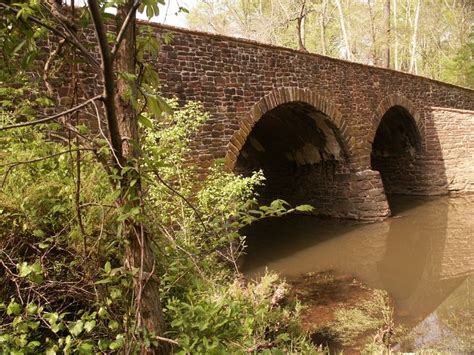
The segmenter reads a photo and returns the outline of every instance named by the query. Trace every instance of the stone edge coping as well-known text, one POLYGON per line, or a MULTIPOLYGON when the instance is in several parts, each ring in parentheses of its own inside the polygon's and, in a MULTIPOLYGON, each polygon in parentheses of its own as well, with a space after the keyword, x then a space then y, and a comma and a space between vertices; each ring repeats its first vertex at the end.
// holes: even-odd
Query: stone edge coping
POLYGON ((460 109, 448 107, 444 107, 433 106, 429 107, 433 110, 445 111, 449 111, 463 113, 474 114, 474 110, 460 109))

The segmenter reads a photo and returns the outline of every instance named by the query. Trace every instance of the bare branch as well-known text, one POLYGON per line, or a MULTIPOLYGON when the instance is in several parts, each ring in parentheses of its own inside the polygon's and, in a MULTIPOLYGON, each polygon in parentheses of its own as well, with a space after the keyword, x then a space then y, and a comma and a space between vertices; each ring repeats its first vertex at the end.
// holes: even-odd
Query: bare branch
POLYGON ((176 345, 178 345, 180 344, 176 341, 172 339, 167 338, 155 335, 154 336, 157 340, 165 342, 176 345))
POLYGON ((96 100, 102 99, 102 95, 98 95, 89 99, 78 105, 60 113, 40 119, 32 121, 24 122, 0 127, 0 131, 29 126, 45 123, 49 122, 58 118, 72 113, 78 110, 96 100))
POLYGON ((46 86, 49 95, 53 97, 53 88, 49 81, 49 71, 53 60, 61 51, 64 44, 66 40, 64 38, 59 41, 57 48, 55 50, 51 51, 46 62, 44 66, 43 80, 46 86))
POLYGON ((152 170, 152 171, 156 177, 165 187, 184 201, 188 207, 192 209, 197 217, 205 232, 207 233, 209 232, 203 219, 201 214, 193 204, 184 196, 171 186, 165 181, 164 181, 157 170, 152 170))

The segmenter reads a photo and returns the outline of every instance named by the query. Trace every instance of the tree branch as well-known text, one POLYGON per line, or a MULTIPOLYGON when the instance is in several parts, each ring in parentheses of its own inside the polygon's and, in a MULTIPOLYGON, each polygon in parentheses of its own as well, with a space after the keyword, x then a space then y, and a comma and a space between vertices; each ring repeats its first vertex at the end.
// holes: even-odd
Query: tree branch
POLYGON ((78 105, 60 113, 40 119, 32 121, 24 122, 0 127, 0 131, 23 127, 30 126, 38 124, 46 123, 58 118, 74 112, 89 104, 94 101, 102 98, 102 95, 98 95, 89 99, 78 105))
POLYGON ((96 0, 88 0, 89 8, 94 26, 99 45, 100 53, 102 61, 102 70, 104 85, 104 103, 107 121, 111 139, 111 143, 116 157, 116 164, 123 167, 123 156, 122 141, 116 114, 115 99, 115 80, 112 55, 107 40, 107 33, 102 19, 100 7, 96 0))
POLYGON ((118 50, 126 32, 128 26, 133 17, 134 14, 140 5, 140 1, 136 0, 130 9, 120 29, 118 34, 114 45, 111 52, 112 60, 114 59, 115 55, 118 50))
MULTIPOLYGON (((92 65, 98 69, 100 69, 100 65, 99 63, 80 42, 56 28, 49 25, 45 23, 36 17, 34 16, 28 16, 28 20, 30 20, 35 23, 47 29, 65 40, 70 44, 79 50, 82 54, 92 65)), ((20 10, 13 7, 3 3, 0 3, 0 7, 2 7, 17 14, 20 10)))

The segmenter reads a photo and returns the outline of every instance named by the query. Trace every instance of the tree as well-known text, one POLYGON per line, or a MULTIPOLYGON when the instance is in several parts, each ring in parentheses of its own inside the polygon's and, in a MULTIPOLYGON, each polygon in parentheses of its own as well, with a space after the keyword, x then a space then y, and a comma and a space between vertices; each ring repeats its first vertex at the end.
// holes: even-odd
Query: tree
POLYGON ((385 0, 381 1, 367 0, 249 0, 244 2, 235 0, 207 0, 196 4, 188 18, 191 27, 198 29, 208 29, 218 33, 241 36, 268 43, 302 49, 335 57, 340 57, 367 64, 389 67, 463 85, 468 85, 466 74, 455 74, 454 70, 464 70, 465 66, 453 64, 469 40, 468 34, 473 24, 473 2, 468 0, 385 0), (244 22, 237 19, 245 14, 248 21, 244 22), (426 7, 431 11, 422 11, 426 7))
POLYGON ((390 56, 391 48, 390 50, 391 42, 391 0, 385 0, 384 11, 385 33, 386 39, 385 44, 384 63, 383 63, 385 67, 389 68, 390 66, 390 56))
POLYGON ((352 50, 350 45, 350 41, 348 32, 346 28, 346 21, 344 17, 344 13, 341 2, 340 0, 334 0, 336 4, 339 14, 340 23, 341 31, 344 42, 345 47, 345 51, 344 51, 346 59, 351 60, 352 60, 352 50))
POLYGON ((418 72, 417 67, 417 37, 419 22, 419 16, 421 4, 420 0, 418 0, 417 3, 414 18, 412 22, 412 32, 410 61, 409 72, 413 72, 416 73, 418 72))
MULTIPOLYGON (((148 1, 129 0, 120 2, 89 0, 87 4, 94 30, 95 41, 93 49, 89 49, 89 44, 83 43, 84 37, 78 31, 75 15, 74 1, 71 9, 65 8, 58 1, 48 1, 43 4, 35 1, 12 4, 1 2, 2 11, 13 13, 17 20, 9 23, 25 35, 30 47, 28 54, 33 59, 37 52, 35 40, 39 38, 36 34, 45 32, 49 36, 56 36, 61 39, 60 43, 70 46, 76 55, 82 57, 98 74, 103 84, 103 92, 80 103, 64 111, 36 120, 16 123, 8 126, 0 127, 0 131, 19 127, 34 126, 52 122, 62 117, 79 112, 87 106, 102 104, 107 124, 108 137, 104 136, 110 150, 111 164, 102 162, 109 173, 111 182, 118 191, 116 203, 123 216, 122 233, 126 245, 125 262, 133 276, 134 288, 135 329, 140 333, 162 340, 165 327, 159 292, 159 278, 155 272, 155 259, 151 245, 151 238, 139 217, 142 206, 141 174, 139 169, 140 149, 137 108, 139 98, 145 102, 154 102, 152 110, 158 115, 160 110, 156 104, 157 97, 151 95, 143 96, 145 89, 140 86, 136 60, 137 47, 136 14, 137 10, 145 11, 149 17, 158 15, 158 4, 164 4, 164 0, 148 1), (108 31, 110 21, 105 10, 110 7, 115 8, 115 39, 110 43, 108 31), (94 50, 100 54, 100 61, 96 60, 93 54, 94 50)), ((12 41, 12 45, 5 48, 4 58, 15 55, 23 45, 20 36, 13 39, 9 34, 5 37, 12 41)), ((77 134, 78 142, 82 139, 76 128, 66 123, 66 128, 77 134)), ((162 353, 168 352, 168 346, 159 346, 155 352, 162 353)), ((86 139, 92 145, 91 149, 97 149, 96 142, 86 139)), ((98 110, 96 119, 100 122, 101 118, 98 110)), ((50 61, 57 53, 50 53, 50 61)), ((5 28, 8 33, 16 29, 5 28)), ((84 10, 81 15, 88 17, 84 10)))

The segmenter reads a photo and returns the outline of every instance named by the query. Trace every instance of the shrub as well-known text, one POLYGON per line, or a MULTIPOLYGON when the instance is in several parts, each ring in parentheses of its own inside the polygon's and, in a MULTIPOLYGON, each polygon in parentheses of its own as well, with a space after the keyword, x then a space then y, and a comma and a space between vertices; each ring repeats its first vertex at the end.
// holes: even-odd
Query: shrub
MULTIPOLYGON (((116 197, 108 176, 97 161, 101 153, 82 152, 80 158, 80 186, 78 182, 76 153, 58 155, 29 164, 18 164, 11 168, 11 163, 34 159, 65 150, 67 146, 53 137, 57 128, 52 124, 47 131, 23 129, 0 134, 0 142, 5 148, 1 170, 5 182, 0 193, 0 261, 2 265, 0 280, 4 286, 0 292, 0 352, 45 353, 69 352, 82 353, 127 351, 133 352, 156 341, 151 335, 141 334, 137 344, 131 293, 131 277, 123 266, 123 241, 120 235, 123 211, 112 206, 116 197)), ((141 116, 144 158, 140 163, 140 172, 146 193, 143 197, 144 214, 137 216, 153 236, 157 260, 156 269, 161 278, 162 302, 169 327, 166 335, 178 342, 177 352, 221 353, 226 350, 239 352, 269 349, 287 351, 311 351, 312 347, 301 334, 296 321, 299 309, 297 304, 280 305, 274 302, 274 293, 282 291, 283 285, 275 275, 266 275, 262 280, 245 283, 238 270, 237 261, 245 246, 239 229, 257 219, 293 212, 284 201, 275 201, 269 206, 258 206, 254 188, 265 181, 262 173, 258 172, 246 178, 225 172, 221 161, 207 169, 197 167, 190 163, 189 145, 193 136, 207 117, 198 103, 190 103, 180 109, 176 101, 170 101, 174 113, 153 121, 146 113, 141 116)), ((6 124, 10 116, 4 113, 1 124, 6 124)))

